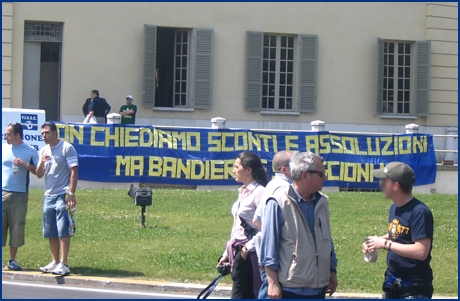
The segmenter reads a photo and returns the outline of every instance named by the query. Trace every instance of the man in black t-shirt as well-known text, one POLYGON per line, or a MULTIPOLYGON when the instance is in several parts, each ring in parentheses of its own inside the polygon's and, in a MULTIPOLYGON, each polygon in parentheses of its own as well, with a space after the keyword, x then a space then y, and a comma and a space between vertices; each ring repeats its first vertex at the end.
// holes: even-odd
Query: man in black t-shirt
POLYGON ((411 167, 404 163, 398 162, 391 162, 384 168, 373 172, 375 177, 380 178, 380 187, 385 197, 394 201, 390 208, 388 223, 388 233, 382 237, 374 236, 367 237, 362 246, 363 253, 372 253, 377 250, 384 249, 388 251, 387 260, 387 269, 385 273, 385 280, 383 286, 383 299, 403 298, 410 299, 431 299, 433 291, 433 274, 430 266, 434 224, 432 212, 425 204, 412 196, 412 186, 415 182, 415 174, 411 167))

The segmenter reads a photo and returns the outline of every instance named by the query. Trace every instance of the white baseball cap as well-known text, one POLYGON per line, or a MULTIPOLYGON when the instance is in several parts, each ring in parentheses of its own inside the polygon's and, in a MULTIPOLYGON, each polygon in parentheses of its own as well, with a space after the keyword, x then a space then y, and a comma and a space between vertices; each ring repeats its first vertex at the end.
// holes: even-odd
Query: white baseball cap
POLYGON ((133 96, 131 95, 127 95, 126 98, 133 99, 133 96))

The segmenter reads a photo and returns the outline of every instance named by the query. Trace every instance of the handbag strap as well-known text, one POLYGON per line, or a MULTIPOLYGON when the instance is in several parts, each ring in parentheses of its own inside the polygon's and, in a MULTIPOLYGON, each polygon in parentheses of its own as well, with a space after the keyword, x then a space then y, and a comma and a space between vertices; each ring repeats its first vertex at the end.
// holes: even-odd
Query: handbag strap
POLYGON ((197 299, 205 299, 214 291, 217 285, 220 281, 223 276, 221 275, 220 275, 210 283, 198 296, 197 299), (205 295, 201 298, 200 297, 204 294, 205 295))

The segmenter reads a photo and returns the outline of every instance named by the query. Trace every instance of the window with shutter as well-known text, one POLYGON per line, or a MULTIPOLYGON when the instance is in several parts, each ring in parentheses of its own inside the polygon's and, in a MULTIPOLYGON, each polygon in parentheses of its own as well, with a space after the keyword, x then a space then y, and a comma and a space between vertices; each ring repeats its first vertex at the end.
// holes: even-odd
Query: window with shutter
POLYGON ((419 42, 395 41, 389 41, 378 38, 377 81, 377 87, 376 108, 377 114, 386 115, 410 115, 427 116, 429 113, 429 95, 430 73, 430 42, 424 41, 419 42))
POLYGON ((378 114, 382 114, 383 112, 383 80, 384 58, 384 40, 379 38, 377 42, 378 42, 377 55, 377 85, 376 106, 376 113, 378 114))
POLYGON ((156 74, 156 53, 157 31, 157 27, 152 25, 144 25, 144 57, 143 96, 143 100, 142 102, 144 106, 149 106, 153 107, 155 102, 156 74))
POLYGON ((247 60, 246 67, 246 110, 259 111, 262 109, 261 103, 262 89, 262 59, 263 37, 263 32, 247 32, 247 52, 246 56, 247 60))
POLYGON ((298 115, 298 112, 316 112, 316 97, 318 46, 318 35, 304 35, 272 34, 260 32, 247 32, 246 93, 245 110, 260 111, 264 114, 281 114, 298 115))
POLYGON ((300 73, 299 80, 300 84, 299 91, 299 105, 298 112, 316 112, 316 89, 317 75, 318 45, 318 35, 300 35, 300 73))
POLYGON ((212 78, 213 56, 213 29, 195 29, 194 33, 195 41, 195 60, 194 93, 194 108, 207 109, 211 109, 212 99, 212 78))
POLYGON ((421 116, 429 116, 430 92, 430 69, 431 59, 430 61, 431 53, 431 41, 417 41, 416 44, 416 66, 417 70, 416 77, 416 115, 421 116))
POLYGON ((412 115, 418 112, 418 99, 426 100, 427 94, 422 92, 428 91, 427 86, 430 79, 426 77, 429 67, 426 61, 426 55, 420 59, 422 66, 421 73, 424 77, 419 79, 421 80, 421 93, 418 94, 419 86, 418 79, 419 65, 418 49, 415 53, 414 51, 416 43, 403 41, 389 41, 378 39, 377 43, 378 47, 377 51, 378 55, 377 62, 377 96, 376 100, 377 114, 388 115, 412 115))

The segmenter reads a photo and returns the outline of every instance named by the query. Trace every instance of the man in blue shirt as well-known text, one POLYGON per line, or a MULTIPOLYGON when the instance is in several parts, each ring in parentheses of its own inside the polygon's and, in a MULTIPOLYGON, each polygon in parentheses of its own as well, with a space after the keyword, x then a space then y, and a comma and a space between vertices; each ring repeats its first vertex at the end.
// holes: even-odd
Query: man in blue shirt
POLYGON ((107 121, 106 115, 110 112, 111 108, 111 107, 107 102, 105 98, 103 98, 99 97, 99 91, 97 90, 92 90, 91 93, 91 98, 86 100, 86 102, 84 106, 83 105, 83 110, 84 114, 87 110, 87 115, 96 117, 98 123, 106 123, 107 121))
POLYGON ((380 178, 380 186, 385 197, 393 201, 389 214, 387 233, 383 236, 369 236, 362 246, 363 252, 371 254, 377 250, 384 249, 388 251, 387 258, 387 268, 385 275, 383 299, 427 299, 431 298, 434 290, 432 285, 433 273, 430 266, 432 245, 434 233, 434 222, 431 210, 422 202, 412 195, 412 187, 416 180, 414 172, 410 166, 401 162, 391 162, 382 169, 373 171, 375 177, 380 178))
MULTIPOLYGON (((260 202, 254 214, 253 222, 257 229, 260 231, 263 220, 263 214, 267 200, 274 195, 274 193, 280 189, 286 188, 292 183, 289 165, 289 161, 294 153, 290 151, 280 151, 274 155, 272 165, 275 172, 275 176, 266 186, 260 202)), ((258 299, 268 299, 268 280, 264 269, 260 269, 260 273, 262 282, 259 292, 258 299)), ((254 237, 254 241, 260 265, 260 244, 262 236, 262 232, 257 232, 259 233, 254 237)))
POLYGON ((17 252, 19 247, 25 244, 25 228, 28 200, 29 172, 35 174, 38 163, 38 155, 36 150, 29 145, 23 143, 23 129, 21 124, 17 122, 13 122, 8 125, 5 130, 6 143, 2 143, 2 247, 6 246, 7 235, 9 231, 10 238, 9 242, 10 248, 10 259, 7 265, 7 269, 18 271, 23 270, 16 261, 17 252))
POLYGON ((327 178, 323 162, 323 158, 310 152, 295 153, 290 160, 290 167, 293 184, 286 188, 276 192, 274 196, 268 200, 265 208, 262 226, 261 264, 265 269, 268 279, 268 296, 273 299, 281 298, 288 299, 312 299, 325 298, 326 292, 332 295, 335 291, 338 284, 336 274, 337 261, 331 237, 328 204, 327 196, 319 192, 324 182, 327 178))

